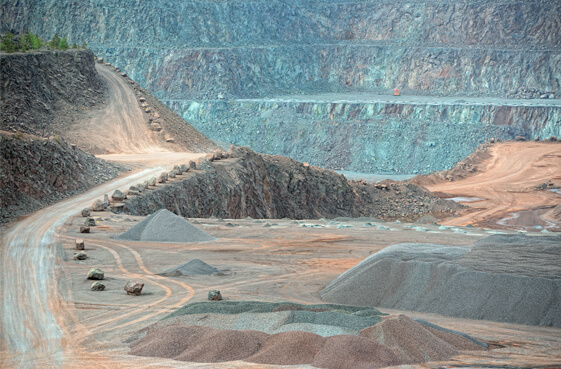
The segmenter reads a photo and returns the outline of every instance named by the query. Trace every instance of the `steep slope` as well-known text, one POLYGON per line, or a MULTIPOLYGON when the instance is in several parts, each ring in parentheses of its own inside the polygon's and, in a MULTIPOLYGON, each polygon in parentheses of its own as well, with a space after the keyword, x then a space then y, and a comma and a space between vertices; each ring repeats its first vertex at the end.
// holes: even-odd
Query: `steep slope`
POLYGON ((0 192, 0 223, 5 223, 68 197, 82 192, 115 177, 122 172, 123 168, 92 156, 73 146, 68 145, 63 139, 44 139, 28 135, 0 133, 0 180, 2 184, 0 192))
POLYGON ((4 5, 5 16, 0 22, 0 27, 22 30, 27 27, 38 33, 52 35, 56 30, 72 39, 86 40, 95 52, 126 71, 135 81, 162 100, 212 139, 250 147, 261 152, 290 156, 306 162, 331 168, 361 171, 425 173, 434 170, 448 169, 488 139, 560 135, 561 81, 557 72, 561 67, 561 25, 558 21, 561 5, 555 0, 509 2, 493 0, 473 2, 436 0, 372 1, 263 1, 207 2, 170 0, 140 3, 110 4, 100 1, 89 2, 40 0, 35 6, 11 0, 4 5), (403 95, 427 95, 432 98, 421 104, 406 98, 390 101, 357 98, 356 93, 391 95, 394 88, 399 88, 403 95), (557 100, 547 107, 535 102, 521 107, 519 97, 530 95, 516 92, 527 87, 536 90, 532 95, 557 100), (455 96, 459 102, 450 104, 441 96, 455 96), (450 137, 468 137, 464 140, 447 143, 450 137), (301 101, 290 96, 277 101, 277 96, 298 95, 301 101), (60 19, 60 23, 46 22, 42 19, 60 19), (485 97, 484 101, 471 100, 466 97, 485 97), (330 96, 313 97, 320 93, 334 93, 330 96))

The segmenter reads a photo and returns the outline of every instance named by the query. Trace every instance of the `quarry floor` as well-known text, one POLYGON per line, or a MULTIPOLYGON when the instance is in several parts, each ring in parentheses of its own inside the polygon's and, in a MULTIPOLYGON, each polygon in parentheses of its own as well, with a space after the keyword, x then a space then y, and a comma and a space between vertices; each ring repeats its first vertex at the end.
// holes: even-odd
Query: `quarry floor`
MULTIPOLYGON (((238 362, 205 364, 177 362, 163 359, 128 356, 128 345, 123 342, 138 330, 159 320, 187 302, 205 301, 209 289, 219 289, 225 300, 287 301, 299 303, 322 303, 318 292, 333 279, 369 255, 395 243, 408 242, 426 242, 453 245, 466 245, 498 231, 464 227, 439 230, 437 226, 423 226, 424 230, 419 231, 407 224, 384 223, 390 230, 378 230, 356 221, 338 221, 349 228, 340 228, 325 221, 196 219, 196 226, 219 239, 211 242, 178 244, 119 241, 111 239, 145 218, 98 212, 99 223, 90 234, 80 234, 78 230, 84 219, 79 216, 69 219, 58 234, 63 243, 67 261, 63 261, 61 291, 66 312, 72 324, 68 326, 73 349, 66 362, 69 366, 94 364, 105 368, 160 367, 230 368, 246 367, 259 368, 276 367, 238 362), (170 277, 162 277, 157 274, 194 259, 200 259, 222 271, 222 275, 170 277), (101 267, 105 273, 106 291, 93 293, 89 288, 92 282, 85 277, 91 267, 101 267), (84 239, 89 259, 82 261, 72 260, 74 244, 76 238, 84 239), (128 280, 145 283, 143 294, 139 296, 127 296, 122 289, 128 280), (324 226, 320 228, 302 228, 302 224, 324 226)), ((493 366, 532 367, 561 365, 561 329, 452 318, 417 312, 401 312, 380 308, 384 313, 403 313, 411 317, 422 318, 445 327, 467 333, 492 345, 493 349, 485 352, 465 352, 449 361, 425 364, 421 367, 484 367, 493 366)))

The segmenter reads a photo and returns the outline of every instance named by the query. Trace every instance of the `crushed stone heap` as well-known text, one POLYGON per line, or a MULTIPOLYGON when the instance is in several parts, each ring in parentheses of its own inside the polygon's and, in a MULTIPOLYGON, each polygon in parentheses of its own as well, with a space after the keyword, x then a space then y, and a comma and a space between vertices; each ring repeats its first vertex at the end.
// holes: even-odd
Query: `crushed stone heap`
POLYGON ((561 327, 561 267, 557 261, 561 255, 561 237, 554 236, 546 237, 515 235, 493 235, 468 246, 452 246, 414 243, 392 245, 370 256, 332 281, 320 294, 323 300, 328 302, 381 307, 413 311, 420 311, 470 319, 480 319, 525 324, 561 327))
POLYGON ((175 276, 198 275, 210 275, 221 271, 211 266, 203 261, 199 259, 193 259, 193 260, 178 266, 170 269, 160 274, 166 276, 175 276))
POLYGON ((121 234, 115 237, 115 239, 134 241, 169 242, 179 243, 188 242, 202 242, 215 240, 215 238, 204 232, 193 225, 183 218, 174 214, 166 209, 161 209, 152 214, 138 224, 121 234))

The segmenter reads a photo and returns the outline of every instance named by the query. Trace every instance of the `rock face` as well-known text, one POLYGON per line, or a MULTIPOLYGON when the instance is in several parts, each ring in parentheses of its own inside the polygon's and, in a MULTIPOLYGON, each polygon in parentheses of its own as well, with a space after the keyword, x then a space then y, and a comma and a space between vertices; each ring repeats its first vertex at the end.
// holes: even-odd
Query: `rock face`
POLYGON ((0 193, 0 223, 7 222, 16 217, 30 213, 62 199, 82 192, 115 177, 122 171, 120 167, 85 153, 79 149, 74 149, 62 139, 41 139, 35 136, 16 134, 0 134, 0 182, 2 186, 0 193))
POLYGON ((231 152, 235 159, 223 159, 212 163, 208 162, 209 169, 194 172, 187 178, 175 181, 125 201, 128 212, 135 215, 147 215, 164 208, 187 217, 196 217, 243 218, 249 216, 253 218, 294 218, 298 219, 371 216, 369 217, 389 218, 420 214, 432 211, 448 211, 459 208, 457 204, 450 201, 442 200, 413 184, 388 183, 383 185, 372 185, 365 182, 348 181, 341 175, 329 170, 304 165, 286 157, 261 155, 242 147, 231 152))
POLYGON ((103 86, 99 77, 95 71, 93 53, 89 50, 70 50, 66 51, 50 51, 21 54, 3 54, 0 66, 0 95, 3 101, 3 107, 0 111, 0 130, 20 131, 40 136, 47 137, 58 134, 64 136, 64 129, 65 123, 72 116, 82 116, 84 109, 104 104, 104 97, 103 86), (59 113, 65 111, 64 115, 59 113))
POLYGON ((170 1, 115 6, 96 0, 75 7, 71 1, 40 0, 32 6, 15 0, 8 0, 0 26, 22 30, 26 27, 39 34, 52 33, 51 26, 42 20, 62 14, 84 20, 62 24, 59 32, 86 40, 95 52, 122 69, 143 87, 153 93, 212 139, 248 146, 260 152, 284 155, 325 167, 358 171, 419 172, 447 169, 490 137, 511 138, 533 134, 559 136, 559 107, 536 106, 529 108, 518 106, 518 97, 558 98, 561 86, 558 73, 561 63, 561 25, 558 21, 561 4, 554 0, 509 3, 506 7, 503 1, 453 2, 446 1, 354 2, 346 1, 311 3, 299 0, 287 3, 266 1, 213 3, 170 1), (450 103, 437 99, 429 104, 418 104, 406 101, 408 95, 460 96, 510 98, 510 102, 450 103), (399 102, 356 103, 356 93, 381 94, 388 98, 397 87, 399 102), (275 101, 274 96, 309 95, 307 101, 275 101), (151 20, 162 17, 173 21, 155 24, 151 20), (331 98, 316 97, 324 93, 335 93, 331 98), (449 137, 465 138, 449 142, 449 137))

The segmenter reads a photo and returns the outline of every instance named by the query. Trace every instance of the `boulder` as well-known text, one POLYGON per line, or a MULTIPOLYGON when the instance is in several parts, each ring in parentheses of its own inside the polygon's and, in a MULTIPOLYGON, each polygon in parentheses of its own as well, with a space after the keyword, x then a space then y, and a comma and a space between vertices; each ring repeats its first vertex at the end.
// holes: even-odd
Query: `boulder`
POLYGON ((145 284, 136 282, 132 283, 129 281, 128 280, 124 288, 128 295, 140 295, 142 291, 144 285, 145 284))
POLYGON ((139 96, 139 100, 140 102, 144 102, 147 100, 145 98, 141 96, 140 98, 139 96))
POLYGON ((111 205, 110 209, 112 213, 119 214, 124 212, 125 208, 125 204, 123 203, 115 203, 111 205))
POLYGON ((233 145, 231 145, 228 151, 229 157, 232 158, 238 157, 238 149, 233 145))
POLYGON ((162 184, 166 182, 167 181, 167 177, 168 177, 167 173, 163 172, 164 173, 161 173, 158 179, 158 183, 162 183, 162 184))
POLYGON ((136 196, 140 195, 140 191, 141 192, 136 186, 130 186, 128 191, 127 194, 131 196, 136 196))
POLYGON ((90 233, 90 227, 88 226, 80 226, 80 233, 90 233))
POLYGON ((157 177, 151 177, 148 182, 148 186, 156 186, 157 179, 155 178, 157 177))
POLYGON ((91 213, 89 208, 84 208, 83 210, 82 208, 81 215, 83 217, 88 217, 92 214, 91 213))
POLYGON ((75 244, 75 249, 78 250, 84 250, 85 246, 84 241, 83 239, 76 239, 75 244))
POLYGON ((154 131, 158 132, 162 130, 162 126, 158 123, 156 122, 154 122, 150 124, 150 128, 153 132, 154 131))
POLYGON ((189 169, 196 170, 196 163, 193 161, 189 161, 188 166, 189 164, 189 169))
POLYGON ((86 260, 87 258, 87 253, 83 251, 79 251, 79 252, 74 253, 74 260, 86 260))
POLYGON ((98 199, 92 205, 92 210, 97 212, 102 211, 104 210, 104 206, 103 201, 98 199))
POLYGON ((90 216, 88 217, 87 217, 84 223, 85 226, 88 227, 96 226, 96 222, 94 218, 90 216))
POLYGON ((210 290, 208 294, 208 300, 213 301, 217 301, 222 300, 222 296, 219 290, 210 290))
POLYGON ((109 198, 107 194, 105 194, 104 197, 103 201, 104 209, 108 208, 110 206, 110 202, 109 198))
POLYGON ((213 153, 213 160, 221 160, 223 157, 223 151, 220 149, 216 149, 213 153))
POLYGON ((176 165, 173 167, 173 171, 175 171, 177 175, 181 175, 183 172, 183 171, 180 166, 176 165))
POLYGON ((515 136, 515 140, 518 141, 526 141, 526 138, 523 136, 515 136))
POLYGON ((177 174, 173 169, 172 171, 170 171, 168 175, 170 179, 171 178, 175 178, 177 174))
POLYGON ((126 198, 123 192, 122 192, 118 189, 114 191, 114 192, 111 196, 111 201, 114 202, 121 202, 126 198))
POLYGON ((100 282, 93 282, 91 286, 91 291, 104 291, 105 287, 105 285, 100 282))
POLYGON ((97 268, 91 268, 89 272, 88 271, 87 279, 96 280, 103 280, 104 278, 104 273, 101 269, 97 268))

